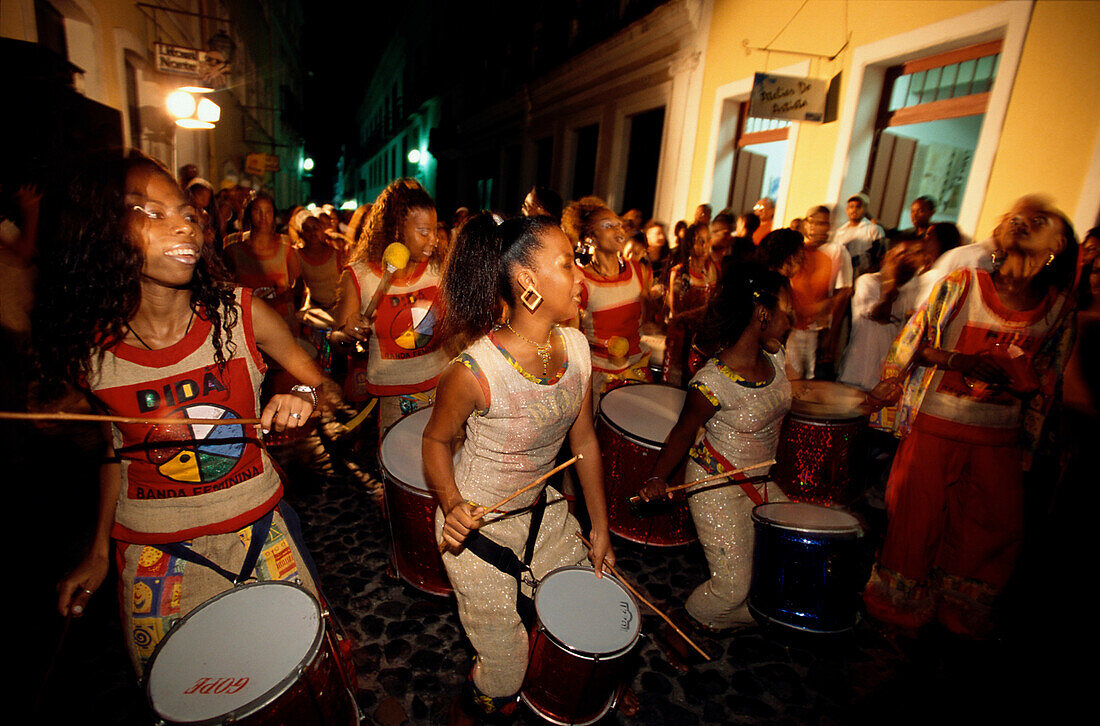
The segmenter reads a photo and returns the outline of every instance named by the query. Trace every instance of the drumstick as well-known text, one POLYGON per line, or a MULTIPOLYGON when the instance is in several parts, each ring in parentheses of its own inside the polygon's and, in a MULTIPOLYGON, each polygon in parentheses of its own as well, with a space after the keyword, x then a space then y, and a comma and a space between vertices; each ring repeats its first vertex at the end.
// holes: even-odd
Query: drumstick
POLYGON ((377 403, 377 399, 374 398, 355 416, 345 424, 345 426, 349 432, 361 424, 366 419, 377 403))
POLYGON ((262 419, 256 418, 221 418, 217 419, 195 418, 162 418, 152 417, 148 418, 93 414, 78 414, 63 412, 47 413, 0 412, 0 420, 63 421, 107 422, 129 424, 163 425, 182 424, 198 424, 214 426, 237 425, 258 425, 262 419))
MULTIPOLYGON (((638 592, 617 570, 613 565, 604 562, 604 564, 609 570, 634 596, 645 604, 659 616, 671 627, 690 645, 709 662, 711 660, 710 656, 693 641, 664 613, 638 592)), ((584 536, 580 531, 574 532, 591 551, 592 545, 584 536)))
MULTIPOLYGON (((720 473, 701 478, 690 482, 666 488, 665 494, 691 487, 696 485, 729 477, 745 472, 774 465, 777 462, 773 459, 768 461, 745 467, 733 471, 720 473)), ((640 495, 635 495, 629 499, 629 503, 635 503, 642 500, 640 495)))
MULTIPOLYGON (((539 485, 553 475, 572 465, 577 461, 583 458, 583 455, 578 454, 562 464, 552 469, 543 475, 537 478, 529 484, 515 491, 511 494, 498 502, 487 508, 480 514, 474 515, 474 520, 478 521, 485 515, 499 508, 521 494, 539 485)), ((447 545, 445 541, 441 539, 438 544, 440 553, 442 553, 447 549, 447 545)))

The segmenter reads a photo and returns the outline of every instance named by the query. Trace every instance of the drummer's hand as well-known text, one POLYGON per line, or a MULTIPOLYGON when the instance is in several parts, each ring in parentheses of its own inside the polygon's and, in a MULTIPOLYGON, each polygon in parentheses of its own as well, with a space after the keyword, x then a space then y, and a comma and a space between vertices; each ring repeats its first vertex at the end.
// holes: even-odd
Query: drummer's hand
POLYGON ((610 572, 615 563, 615 556, 611 544, 610 536, 607 529, 599 530, 594 528, 590 533, 591 548, 588 556, 595 570, 597 577, 602 577, 605 564, 610 572))
POLYGON ((56 586, 59 594, 58 603, 58 611, 63 616, 81 617, 89 599, 102 583, 108 574, 109 562, 106 556, 90 554, 56 586))
POLYGON ((482 522, 480 518, 486 511, 483 507, 477 506, 465 501, 461 501, 449 509, 446 514, 442 534, 444 543, 453 551, 460 549, 468 536, 479 528, 482 522))
POLYGON ((903 385, 899 378, 882 379, 869 393, 859 407, 863 414, 868 415, 886 406, 894 404, 901 396, 903 385))
POLYGON ((959 371, 965 376, 976 378, 989 383, 999 385, 1008 385, 1011 380, 1009 373, 1002 367, 994 356, 985 353, 975 354, 956 353, 951 360, 952 368, 959 371))
POLYGON ((355 317, 347 322, 340 328, 333 331, 330 335, 330 341, 343 345, 352 345, 365 342, 370 338, 374 321, 377 315, 377 310, 369 319, 365 320, 360 317, 355 317))
POLYGON ((312 402, 303 395, 292 393, 274 395, 264 408, 261 417, 261 430, 266 434, 272 430, 279 432, 304 426, 309 417, 313 412, 312 402))
POLYGON ((646 481, 645 485, 638 493, 642 500, 646 502, 666 496, 671 500, 674 494, 666 491, 668 487, 666 482, 658 477, 652 477, 646 481))

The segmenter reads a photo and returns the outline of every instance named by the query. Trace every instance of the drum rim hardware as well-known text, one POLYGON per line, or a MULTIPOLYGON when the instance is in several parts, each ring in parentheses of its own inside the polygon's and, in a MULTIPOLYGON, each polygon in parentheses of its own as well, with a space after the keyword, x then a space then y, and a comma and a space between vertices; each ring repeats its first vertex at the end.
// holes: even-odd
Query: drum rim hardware
MULTIPOLYGON (((617 577, 605 571, 601 576, 610 580, 616 584, 633 605, 637 618, 634 625, 634 634, 629 643, 619 649, 598 653, 580 650, 564 642, 547 628, 539 618, 537 631, 545 631, 547 638, 557 646, 581 659, 595 662, 617 658, 630 651, 641 638, 641 606, 625 584, 617 577)), ((594 568, 583 565, 571 565, 558 568, 546 574, 538 581, 539 585, 556 573, 567 571, 581 571, 595 574, 594 568)), ((539 590, 535 590, 535 609, 538 614, 539 590)))
POLYGON ((252 715, 278 700, 296 683, 301 680, 302 675, 318 656, 327 631, 327 624, 322 615, 322 609, 316 597, 303 587, 290 582, 273 580, 247 583, 235 586, 209 599, 178 620, 159 642, 148 662, 148 666, 142 678, 142 688, 149 706, 157 718, 157 723, 185 723, 189 726, 209 726, 234 722, 252 715), (289 673, 256 698, 229 711, 212 717, 195 721, 177 722, 167 720, 158 710, 153 700, 152 687, 153 669, 159 655, 172 635, 195 616, 217 601, 246 589, 256 587, 286 587, 308 596, 317 614, 319 626, 315 632, 313 640, 300 661, 289 673))

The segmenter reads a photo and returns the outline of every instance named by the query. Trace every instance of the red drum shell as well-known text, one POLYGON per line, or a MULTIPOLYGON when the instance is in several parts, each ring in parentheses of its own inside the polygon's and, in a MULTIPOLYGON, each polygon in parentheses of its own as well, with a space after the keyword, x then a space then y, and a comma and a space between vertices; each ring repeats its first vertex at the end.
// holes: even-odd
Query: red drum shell
POLYGON ((640 634, 638 605, 630 594, 609 574, 598 581, 589 567, 567 566, 549 573, 536 590, 537 627, 531 632, 529 665, 519 697, 544 720, 563 725, 584 725, 594 723, 604 717, 615 704, 622 681, 623 658, 636 644, 640 634), (610 631, 614 645, 610 647, 595 647, 591 653, 582 642, 584 630, 589 635, 601 628, 597 640, 610 631), (598 603, 615 606, 613 611, 595 607, 598 603), (558 587, 550 603, 547 596, 552 587, 558 587), (617 621, 613 626, 607 623, 607 615, 617 621), (556 618, 548 609, 557 611, 556 618))
POLYGON ((421 472, 409 469, 410 461, 420 465, 422 461, 419 442, 432 410, 429 406, 400 419, 384 436, 380 449, 381 470, 383 475, 385 508, 391 536, 391 556, 396 573, 404 581, 420 591, 433 595, 450 596, 453 591, 443 565, 435 536, 435 516, 437 502, 428 489, 421 472), (418 442, 414 449, 405 440, 418 442))
POLYGON ((794 396, 792 408, 782 427, 777 455, 776 481, 790 500, 826 505, 833 504, 847 505, 858 499, 865 489, 862 473, 867 417, 856 409, 856 402, 862 400, 863 394, 856 389, 837 383, 822 381, 792 381, 794 396))
MULTIPOLYGON (((603 462, 610 532, 624 539, 641 544, 663 547, 679 546, 691 543, 697 538, 689 510, 682 500, 654 502, 641 505, 642 509, 633 509, 628 499, 640 491, 658 459, 663 443, 639 435, 627 429, 632 423, 624 420, 615 423, 605 410, 611 397, 630 396, 652 399, 652 394, 678 390, 673 387, 657 384, 636 384, 610 391, 602 398, 596 422, 596 431, 603 462)), ((683 473, 682 467, 668 484, 672 485, 682 479, 683 473)), ((673 422, 679 414, 678 410, 668 412, 673 422)), ((647 415, 641 409, 639 415, 647 415)))

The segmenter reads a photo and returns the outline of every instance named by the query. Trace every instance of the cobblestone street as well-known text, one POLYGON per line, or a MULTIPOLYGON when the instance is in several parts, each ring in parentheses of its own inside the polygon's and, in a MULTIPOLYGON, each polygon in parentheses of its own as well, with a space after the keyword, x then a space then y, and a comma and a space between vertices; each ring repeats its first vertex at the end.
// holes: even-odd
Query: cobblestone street
MULTIPOLYGON (((684 674, 673 668, 653 637, 661 621, 646 610, 642 624, 643 635, 627 666, 642 707, 633 719, 614 712, 604 722, 624 724, 815 724, 950 723, 1018 714, 1048 699, 1039 686, 1058 683, 1060 691, 1046 703, 1045 722, 1058 723, 1078 696, 1065 655, 1069 640, 1048 639, 1045 634, 1068 636, 1074 625, 1044 617, 1043 634, 1011 627, 1001 639, 979 643, 961 641, 932 625, 918 635, 895 633, 865 620, 843 638, 796 637, 755 627, 723 639, 705 639, 702 644, 715 659, 684 674)), ((388 575, 389 533, 382 514, 380 485, 373 457, 331 446, 331 457, 314 437, 276 452, 290 480, 287 496, 301 517, 304 535, 321 573, 322 586, 340 621, 354 641, 359 687, 358 701, 366 723, 446 724, 446 710, 468 670, 473 651, 463 637, 452 599, 426 596, 388 575)), ((82 620, 72 622, 31 723, 143 724, 152 721, 123 650, 112 579, 105 584, 82 620)), ((73 488, 84 470, 83 488, 62 514, 59 531, 70 533, 55 547, 53 569, 37 578, 34 602, 43 635, 31 657, 34 690, 41 687, 45 668, 63 628, 52 611, 52 583, 76 557, 86 528, 94 501, 94 476, 85 471, 95 460, 76 440, 64 463, 73 469, 73 488)), ((642 547, 615 540, 620 570, 662 607, 679 605, 705 576, 704 558, 697 545, 669 550, 642 547)), ((881 534, 882 512, 866 510, 871 543, 881 534)), ((33 434, 24 442, 31 447, 60 448, 59 439, 33 434)), ((522 706, 517 722, 542 723, 522 706)))

